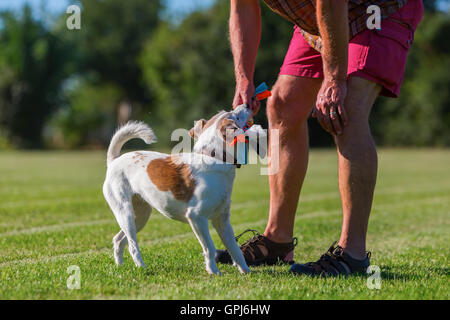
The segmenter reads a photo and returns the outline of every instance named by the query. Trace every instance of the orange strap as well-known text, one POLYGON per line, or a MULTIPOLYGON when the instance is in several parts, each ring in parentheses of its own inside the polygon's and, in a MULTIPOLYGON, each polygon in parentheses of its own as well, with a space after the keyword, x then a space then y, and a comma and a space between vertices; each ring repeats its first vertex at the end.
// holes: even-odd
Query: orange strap
POLYGON ((260 101, 267 98, 271 96, 271 92, 267 90, 263 92, 256 95, 257 100, 260 101))

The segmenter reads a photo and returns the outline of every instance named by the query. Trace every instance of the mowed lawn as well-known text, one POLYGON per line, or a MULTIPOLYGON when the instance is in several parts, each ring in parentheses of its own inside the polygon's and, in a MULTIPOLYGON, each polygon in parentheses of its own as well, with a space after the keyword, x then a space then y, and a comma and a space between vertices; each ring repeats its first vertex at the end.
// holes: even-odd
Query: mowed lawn
MULTIPOLYGON (((111 241, 119 229, 103 198, 101 190, 105 172, 105 152, 28 152, 0 153, 0 299, 314 299, 449 299, 450 199, 450 150, 380 150, 378 182, 373 211, 369 227, 368 249, 372 251, 372 264, 381 268, 381 289, 368 288, 366 276, 326 279, 291 276, 286 266, 254 267, 250 275, 240 275, 235 267, 219 264, 223 277, 209 276, 205 270, 200 246, 188 225, 167 219, 155 211, 146 226, 138 235, 146 270, 137 269, 126 250, 124 266, 115 267, 111 241), (80 267, 81 289, 67 289, 68 267, 74 265, 80 267)), ((303 262, 315 260, 339 237, 341 221, 340 201, 337 189, 336 155, 333 150, 312 150, 309 168, 296 217, 295 234, 300 240, 295 252, 296 261, 303 262)), ((238 171, 234 187, 231 219, 236 235, 249 227, 263 232, 267 220, 269 197, 267 176, 261 176, 257 166, 248 166, 238 171)), ((211 231, 217 248, 223 248, 216 233, 211 231)))

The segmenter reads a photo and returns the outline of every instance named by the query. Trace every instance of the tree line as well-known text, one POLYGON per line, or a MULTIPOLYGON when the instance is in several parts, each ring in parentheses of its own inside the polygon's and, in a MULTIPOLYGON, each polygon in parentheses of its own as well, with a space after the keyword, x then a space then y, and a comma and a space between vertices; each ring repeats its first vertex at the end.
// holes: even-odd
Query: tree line
MULTIPOLYGON (((230 109, 235 87, 233 62, 229 45, 228 34, 229 1, 219 0, 210 8, 191 13, 178 22, 165 18, 163 1, 151 0, 79 0, 82 9, 81 30, 68 30, 66 26, 67 13, 63 12, 49 23, 37 17, 29 6, 24 6, 20 12, 4 11, 0 13, 0 149, 15 148, 70 148, 105 147, 116 126, 130 118, 143 120, 154 128, 162 143, 170 144, 170 132, 178 127, 190 128, 195 120, 208 117, 222 109, 230 109)), ((378 98, 370 119, 376 141, 379 145, 398 146, 450 146, 450 43, 446 40, 450 32, 450 14, 436 10, 435 1, 425 1, 426 13, 417 31, 409 58, 402 90, 399 99, 378 98)), ((291 24, 279 17, 262 5, 262 37, 256 65, 255 84, 265 81, 270 85, 275 82, 293 31, 291 24)), ((331 146, 332 138, 320 128, 315 119, 310 119, 310 138, 312 146, 331 146)), ((255 120, 268 127, 263 108, 255 120)))

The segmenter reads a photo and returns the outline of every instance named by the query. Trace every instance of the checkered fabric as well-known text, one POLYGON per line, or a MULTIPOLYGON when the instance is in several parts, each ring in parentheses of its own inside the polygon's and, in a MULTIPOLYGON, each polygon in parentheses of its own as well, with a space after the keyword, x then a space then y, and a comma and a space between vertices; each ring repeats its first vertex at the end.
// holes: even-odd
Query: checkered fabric
MULTIPOLYGON (((271 10, 297 25, 301 30, 301 32, 306 41, 316 50, 321 51, 322 45, 316 18, 316 0, 263 0, 271 10)), ((376 5, 380 7, 382 19, 386 18, 400 9, 408 0, 374 0, 370 1, 364 0, 348 0, 350 38, 367 29, 366 23, 369 16, 367 13, 367 7, 371 5, 376 5)))

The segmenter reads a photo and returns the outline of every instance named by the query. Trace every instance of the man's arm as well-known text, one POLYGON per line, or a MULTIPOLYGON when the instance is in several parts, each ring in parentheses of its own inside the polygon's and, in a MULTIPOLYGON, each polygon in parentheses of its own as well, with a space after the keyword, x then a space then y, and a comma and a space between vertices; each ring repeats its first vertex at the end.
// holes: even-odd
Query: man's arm
POLYGON ((318 95, 316 109, 314 114, 318 119, 323 128, 333 134, 340 134, 342 131, 342 126, 346 124, 347 118, 344 107, 344 101, 346 96, 347 86, 348 42, 349 42, 348 11, 348 0, 317 0, 317 7, 316 12, 319 30, 322 40, 322 53, 324 72, 324 80, 318 95))
POLYGON ((252 98, 255 89, 253 82, 255 63, 261 35, 261 14, 258 0, 231 0, 230 18, 229 23, 231 48, 233 55, 235 68, 236 86, 236 91, 233 103, 233 107, 243 103, 249 103, 254 113, 258 112, 259 104, 254 100, 252 104, 252 98))

